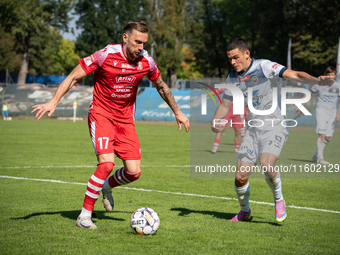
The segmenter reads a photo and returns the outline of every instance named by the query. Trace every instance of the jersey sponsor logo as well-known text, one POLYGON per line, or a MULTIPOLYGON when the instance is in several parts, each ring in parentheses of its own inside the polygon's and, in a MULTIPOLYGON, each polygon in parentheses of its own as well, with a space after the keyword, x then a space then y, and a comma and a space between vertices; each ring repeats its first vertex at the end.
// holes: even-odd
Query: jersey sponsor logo
POLYGON ((96 61, 96 57, 92 54, 91 56, 87 57, 84 58, 84 61, 87 66, 89 66, 94 62, 96 61))
POLYGON ((116 91, 117 92, 131 92, 131 91, 133 88, 133 86, 116 85, 115 85, 114 88, 116 91))
POLYGON ((242 77, 239 79, 241 83, 242 82, 250 79, 248 75, 244 77, 242 77))
POLYGON ((280 65, 281 66, 280 64, 276 63, 272 66, 273 69, 277 69, 280 65))
POLYGON ((132 69, 136 68, 134 67, 136 66, 132 64, 128 64, 122 63, 121 66, 121 68, 132 69))
POLYGON ((123 72, 132 72, 132 70, 131 69, 127 69, 123 68, 122 71, 123 72))
POLYGON ((116 98, 129 98, 132 94, 133 93, 125 94, 117 94, 113 93, 112 92, 111 97, 116 98))
POLYGON ((136 78, 137 77, 131 76, 117 76, 115 77, 116 79, 116 83, 128 83, 133 84, 135 82, 136 78))

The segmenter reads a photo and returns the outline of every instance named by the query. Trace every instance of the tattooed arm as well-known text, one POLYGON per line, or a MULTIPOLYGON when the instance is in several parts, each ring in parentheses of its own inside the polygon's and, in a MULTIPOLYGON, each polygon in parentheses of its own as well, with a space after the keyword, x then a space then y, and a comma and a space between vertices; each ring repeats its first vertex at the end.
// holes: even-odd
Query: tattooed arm
POLYGON ((161 75, 160 75, 158 79, 154 84, 155 84, 156 88, 163 100, 167 103, 174 113, 178 124, 179 130, 181 130, 181 124, 183 124, 187 133, 189 130, 190 126, 188 118, 183 114, 179 108, 171 91, 167 84, 163 81, 161 75))

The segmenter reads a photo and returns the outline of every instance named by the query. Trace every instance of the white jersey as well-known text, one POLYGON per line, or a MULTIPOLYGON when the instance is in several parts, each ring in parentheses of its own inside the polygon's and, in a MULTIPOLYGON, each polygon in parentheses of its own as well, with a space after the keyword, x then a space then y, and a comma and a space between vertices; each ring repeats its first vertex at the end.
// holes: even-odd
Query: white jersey
MULTIPOLYGON (((267 110, 272 108, 273 100, 273 92, 272 85, 277 86, 278 78, 282 76, 284 72, 287 68, 275 62, 263 59, 258 60, 252 59, 251 63, 247 70, 242 73, 238 73, 234 70, 229 74, 225 83, 237 86, 243 93, 246 104, 248 101, 248 94, 247 89, 252 87, 252 105, 257 110, 267 110)), ((288 129, 281 125, 282 120, 284 120, 284 116, 281 115, 281 111, 279 106, 277 106, 274 112, 269 115, 256 115, 249 111, 248 120, 253 120, 252 125, 257 126, 262 130, 280 130, 288 133, 288 129), (263 121, 257 121, 254 120, 262 120, 263 121), (276 120, 274 121, 267 121, 269 120, 276 120)), ((223 98, 233 100, 232 92, 226 88, 223 98)))
POLYGON ((311 89, 312 92, 318 93, 318 99, 317 103, 316 110, 322 112, 323 114, 332 116, 336 115, 336 111, 337 107, 338 99, 340 95, 340 83, 338 82, 334 82, 332 86, 326 86, 314 85, 311 89))

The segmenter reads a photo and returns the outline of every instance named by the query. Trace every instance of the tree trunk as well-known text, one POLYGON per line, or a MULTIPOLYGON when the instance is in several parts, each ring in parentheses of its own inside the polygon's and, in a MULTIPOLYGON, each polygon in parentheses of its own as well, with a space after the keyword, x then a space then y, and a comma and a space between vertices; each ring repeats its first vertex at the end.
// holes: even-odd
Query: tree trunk
POLYGON ((26 79, 28 68, 29 56, 30 42, 30 38, 29 36, 25 36, 23 39, 23 46, 24 50, 22 60, 17 83, 20 84, 24 84, 26 83, 26 79))
POLYGON ((171 75, 171 88, 175 88, 176 87, 176 83, 177 79, 176 73, 175 73, 171 75))

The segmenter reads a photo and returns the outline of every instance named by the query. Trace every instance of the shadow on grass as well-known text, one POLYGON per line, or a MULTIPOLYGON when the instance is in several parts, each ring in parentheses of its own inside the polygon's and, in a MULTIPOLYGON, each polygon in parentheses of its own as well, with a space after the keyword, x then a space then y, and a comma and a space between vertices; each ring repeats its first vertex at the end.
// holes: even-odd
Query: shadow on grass
MULTIPOLYGON (((180 211, 179 216, 186 216, 192 213, 199 213, 205 215, 211 215, 219 219, 223 219, 228 220, 232 219, 235 215, 235 213, 231 214, 232 213, 223 213, 214 211, 210 211, 204 210, 205 211, 196 210, 192 210, 185 208, 171 208, 171 211, 180 211)), ((246 222, 258 224, 258 223, 263 224, 269 224, 275 226, 283 226, 280 224, 275 222, 261 221, 254 221, 252 215, 249 220, 246 221, 246 222)))
POLYGON ((315 161, 311 160, 296 159, 289 158, 288 160, 295 161, 297 161, 309 163, 317 163, 315 161))
MULTIPOLYGON (((60 214, 62 217, 67 218, 74 220, 79 216, 80 212, 80 210, 75 210, 71 211, 66 211, 46 212, 39 212, 33 213, 23 217, 11 218, 13 220, 25 220, 29 219, 33 217, 44 215, 55 215, 60 214)), ((107 216, 105 211, 100 211, 98 212, 93 212, 92 218, 102 219, 106 219, 118 221, 127 221, 124 219, 107 216)), ((132 212, 128 212, 116 211, 112 213, 127 213, 132 214, 132 212)))

